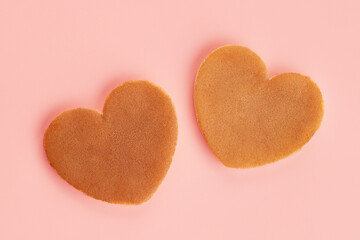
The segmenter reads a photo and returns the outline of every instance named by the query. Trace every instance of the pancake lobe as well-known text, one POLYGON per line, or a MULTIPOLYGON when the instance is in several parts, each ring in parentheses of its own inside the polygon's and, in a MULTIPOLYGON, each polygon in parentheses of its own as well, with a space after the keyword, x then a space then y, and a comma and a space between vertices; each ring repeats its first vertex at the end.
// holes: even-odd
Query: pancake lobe
POLYGON ((307 143, 320 126, 324 112, 323 99, 319 88, 309 77, 296 73, 283 73, 269 79, 266 67, 260 57, 246 47, 231 45, 221 47, 210 53, 201 65, 198 71, 195 83, 194 96, 194 102, 198 124, 210 148, 222 163, 226 166, 234 168, 248 168, 260 166, 277 161, 300 149, 303 145, 307 143))
POLYGON ((44 136, 44 146, 49 162, 59 175, 75 188, 96 199, 112 203, 129 204, 139 204, 148 200, 156 190, 165 176, 170 166, 175 149, 177 138, 177 119, 172 101, 164 91, 150 82, 138 80, 124 83, 112 91, 105 102, 102 115, 95 110, 80 108, 66 111, 57 116, 51 123, 44 136))

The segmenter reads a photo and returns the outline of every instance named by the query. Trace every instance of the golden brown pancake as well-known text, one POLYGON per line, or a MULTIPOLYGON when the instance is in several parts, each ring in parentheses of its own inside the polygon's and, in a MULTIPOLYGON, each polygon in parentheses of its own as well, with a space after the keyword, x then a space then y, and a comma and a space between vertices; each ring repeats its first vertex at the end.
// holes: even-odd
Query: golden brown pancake
POLYGON ((112 203, 129 204, 139 204, 144 202, 152 196, 164 178, 170 166, 175 149, 177 138, 177 119, 172 101, 164 91, 150 82, 138 80, 124 83, 112 91, 105 102, 102 114, 90 109, 79 108, 63 112, 52 121, 44 136, 44 146, 49 162, 59 175, 75 188, 96 199, 112 203))
POLYGON ((298 150, 309 141, 321 124, 324 111, 322 95, 318 87, 309 77, 296 73, 285 73, 277 75, 269 79, 267 68, 260 57, 246 47, 231 45, 221 47, 210 53, 201 65, 198 71, 195 84, 194 97, 196 114, 199 126, 208 144, 213 152, 224 165, 234 168, 251 168, 274 162, 281 159, 298 150))

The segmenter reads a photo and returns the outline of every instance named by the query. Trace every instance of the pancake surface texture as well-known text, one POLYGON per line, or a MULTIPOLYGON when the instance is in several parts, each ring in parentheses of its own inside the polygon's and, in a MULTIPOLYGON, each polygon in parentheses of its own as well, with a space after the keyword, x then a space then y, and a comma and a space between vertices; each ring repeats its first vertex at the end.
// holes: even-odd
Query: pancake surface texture
POLYGON ((73 186, 91 197, 111 203, 130 204, 139 204, 149 199, 159 186, 169 169, 175 149, 177 138, 177 120, 173 104, 168 95, 158 87, 147 81, 138 80, 124 83, 113 90, 107 98, 103 108, 103 115, 92 109, 79 108, 63 112, 52 121, 44 136, 44 146, 46 154, 51 165, 63 179, 73 186))
POLYGON ((285 73, 277 75, 269 79, 267 68, 260 57, 246 47, 232 45, 228 45, 219 48, 209 54, 200 67, 197 74, 194 90, 194 102, 198 124, 210 148, 221 162, 228 167, 237 168, 251 168, 274 162, 283 158, 298 150, 309 141, 321 124, 324 111, 322 95, 318 87, 309 77, 296 73, 285 73))

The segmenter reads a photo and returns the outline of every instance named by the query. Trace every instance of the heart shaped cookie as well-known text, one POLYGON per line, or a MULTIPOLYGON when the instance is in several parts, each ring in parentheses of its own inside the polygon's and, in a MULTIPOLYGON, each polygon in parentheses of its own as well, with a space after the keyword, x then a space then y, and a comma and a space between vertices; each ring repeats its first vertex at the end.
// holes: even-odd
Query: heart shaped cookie
POLYGON ((195 83, 194 96, 194 102, 198 124, 210 148, 224 165, 235 168, 246 168, 255 167, 277 161, 300 149, 304 144, 308 142, 319 127, 321 123, 324 111, 322 95, 318 87, 309 77, 295 73, 288 73, 280 74, 269 79, 267 68, 259 56, 246 47, 231 45, 221 47, 210 53, 201 65, 198 71, 195 83))
POLYGON ((138 80, 124 83, 112 91, 105 102, 102 115, 94 110, 79 108, 63 112, 52 121, 44 136, 44 146, 49 162, 61 177, 77 189, 94 198, 112 203, 131 204, 139 204, 149 199, 159 186, 169 169, 175 149, 177 138, 177 119, 172 101, 164 91, 150 82, 138 80))

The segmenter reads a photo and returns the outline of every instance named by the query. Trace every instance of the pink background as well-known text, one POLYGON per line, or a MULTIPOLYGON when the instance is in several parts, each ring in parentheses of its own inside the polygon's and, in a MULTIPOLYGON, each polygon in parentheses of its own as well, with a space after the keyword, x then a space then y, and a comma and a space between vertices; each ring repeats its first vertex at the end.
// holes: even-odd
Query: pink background
POLYGON ((359 219, 360 211, 360 148, 359 144, 360 102, 360 29, 359 0, 290 1, 286 0, 261 1, 257 0, 246 1, 232 0, 211 1, 182 0, 76 1, 72 0, 52 1, 28 1, 0 0, 0 106, 2 110, 0 120, 0 239, 251 239, 360 239, 359 219), (100 110, 107 94, 121 82, 134 79, 147 79, 164 88, 174 101, 179 121, 179 139, 173 163, 164 181, 151 200, 140 206, 111 205, 85 196, 62 180, 48 164, 42 146, 43 133, 52 118, 66 109, 81 106, 100 110), (197 127, 193 106, 192 92, 195 75, 201 61, 212 49, 225 44, 241 44, 249 47, 260 55, 268 66, 271 75, 287 71, 299 72, 311 76, 321 89, 325 103, 325 114, 321 128, 302 150, 282 161, 256 169, 238 170, 224 167, 212 154, 197 127))

